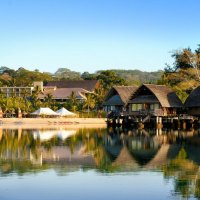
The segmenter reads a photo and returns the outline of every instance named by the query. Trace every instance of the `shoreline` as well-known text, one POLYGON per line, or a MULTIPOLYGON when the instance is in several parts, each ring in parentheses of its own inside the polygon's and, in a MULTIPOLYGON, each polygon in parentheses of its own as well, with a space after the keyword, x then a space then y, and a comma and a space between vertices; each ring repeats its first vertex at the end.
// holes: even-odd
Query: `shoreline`
POLYGON ((70 129, 89 128, 105 128, 107 127, 106 120, 105 118, 1 118, 0 121, 0 129, 7 129, 20 128, 31 129, 38 128, 42 129, 45 128, 54 129, 61 128, 70 129))

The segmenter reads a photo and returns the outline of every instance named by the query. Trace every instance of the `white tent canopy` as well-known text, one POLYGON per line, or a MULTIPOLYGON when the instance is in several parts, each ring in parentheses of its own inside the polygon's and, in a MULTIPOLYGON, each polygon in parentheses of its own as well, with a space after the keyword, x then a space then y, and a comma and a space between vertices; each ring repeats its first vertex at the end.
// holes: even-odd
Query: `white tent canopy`
POLYGON ((34 112, 30 114, 35 115, 47 115, 51 116, 56 115, 56 116, 60 115, 49 108, 48 107, 44 108, 40 107, 42 108, 40 108, 34 112))
POLYGON ((63 107, 57 111, 56 112, 58 115, 63 116, 75 116, 76 114, 69 111, 63 107))
POLYGON ((34 139, 40 139, 40 141, 47 141, 54 137, 61 138, 59 139, 64 140, 76 134, 76 130, 50 130, 46 131, 38 130, 36 131, 34 131, 33 134, 34 139))

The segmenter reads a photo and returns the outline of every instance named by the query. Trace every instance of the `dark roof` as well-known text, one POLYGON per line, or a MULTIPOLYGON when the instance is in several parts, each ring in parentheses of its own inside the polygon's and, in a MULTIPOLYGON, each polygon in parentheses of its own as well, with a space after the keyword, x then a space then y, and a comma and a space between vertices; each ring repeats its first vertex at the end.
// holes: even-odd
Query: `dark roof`
POLYGON ((186 100, 184 105, 186 106, 184 107, 200 107, 200 85, 199 87, 195 88, 191 93, 186 100))
MULTIPOLYGON (((134 98, 138 97, 139 91, 144 87, 148 89, 157 99, 160 103, 162 107, 182 107, 182 103, 174 91, 170 88, 164 85, 145 84, 144 84, 141 86, 131 95, 129 103, 133 103, 131 102, 134 101, 134 98)), ((152 101, 152 98, 151 99, 152 101)))
POLYGON ((103 105, 122 105, 126 104, 130 96, 137 88, 136 86, 113 86, 107 94, 105 99, 103 105))
POLYGON ((140 95, 142 96, 138 96, 131 100, 131 103, 148 103, 146 102, 151 103, 159 103, 159 102, 155 95, 140 95))
POLYGON ((48 94, 49 94, 53 95, 53 99, 69 99, 71 94, 73 93, 71 92, 74 92, 76 96, 77 99, 86 99, 85 95, 86 93, 90 93, 90 92, 85 90, 81 88, 56 88, 58 89, 54 89, 44 90, 39 96, 39 98, 42 99, 48 94))
POLYGON ((97 88, 99 84, 98 80, 68 80, 64 81, 49 81, 46 86, 56 86, 58 88, 82 88, 89 91, 94 91, 96 87, 97 88))
POLYGON ((123 106, 124 104, 124 103, 121 99, 119 95, 115 95, 113 96, 107 100, 107 101, 102 104, 105 105, 109 106, 110 104, 110 106, 113 105, 123 106))

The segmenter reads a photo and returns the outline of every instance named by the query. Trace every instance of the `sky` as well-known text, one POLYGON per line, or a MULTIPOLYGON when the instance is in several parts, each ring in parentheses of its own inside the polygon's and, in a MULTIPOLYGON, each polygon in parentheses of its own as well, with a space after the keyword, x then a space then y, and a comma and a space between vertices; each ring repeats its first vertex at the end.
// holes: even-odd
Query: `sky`
POLYGON ((93 73, 98 70, 115 69, 137 69, 145 71, 153 71, 164 69, 166 63, 170 64, 174 63, 171 57, 172 52, 184 48, 191 47, 193 51, 200 42, 200 26, 199 24, 200 14, 199 10, 200 6, 200 0, 0 0, 0 66, 6 66, 17 70, 20 66, 30 70, 38 69, 42 71, 54 72, 59 68, 63 67, 75 71, 83 72, 87 71, 93 73))

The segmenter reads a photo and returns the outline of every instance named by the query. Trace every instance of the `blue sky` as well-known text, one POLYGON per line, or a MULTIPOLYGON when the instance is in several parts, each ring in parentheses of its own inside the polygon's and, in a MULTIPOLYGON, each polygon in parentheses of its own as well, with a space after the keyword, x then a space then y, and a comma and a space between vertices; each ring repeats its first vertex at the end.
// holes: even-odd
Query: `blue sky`
POLYGON ((200 14, 199 10, 200 6, 200 0, 0 0, 0 25, 1 29, 0 38, 0 66, 7 66, 15 69, 22 67, 32 70, 37 68, 41 71, 46 71, 55 72, 58 68, 63 67, 82 72, 87 71, 91 73, 98 70, 109 69, 138 69, 146 71, 153 71, 164 68, 166 63, 172 64, 171 53, 174 50, 190 46, 194 50, 200 42, 200 28, 199 24, 200 14))

